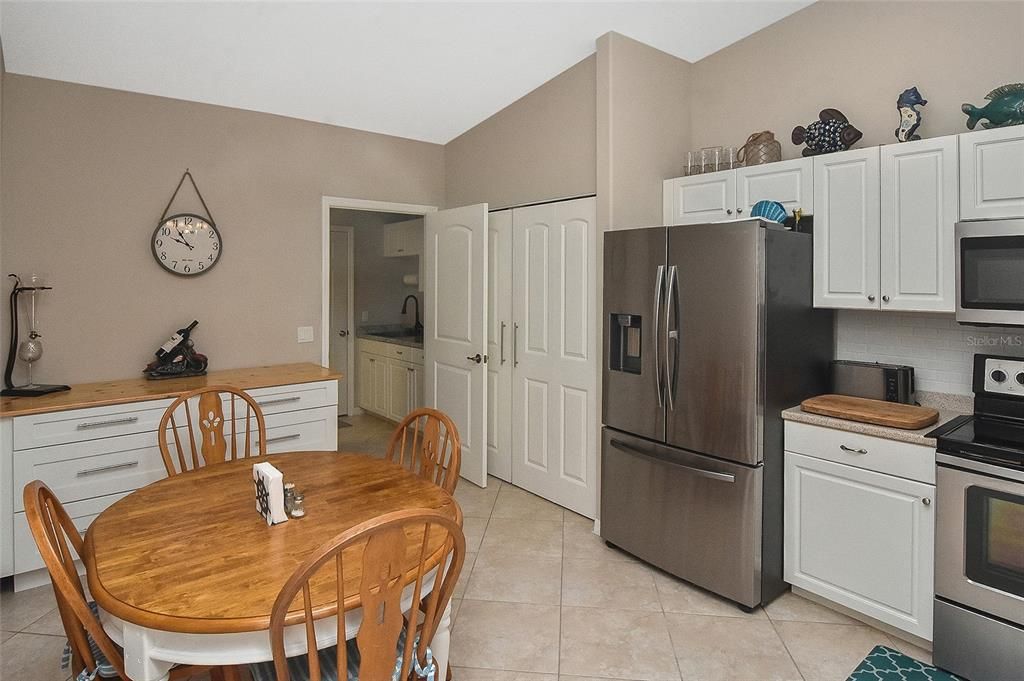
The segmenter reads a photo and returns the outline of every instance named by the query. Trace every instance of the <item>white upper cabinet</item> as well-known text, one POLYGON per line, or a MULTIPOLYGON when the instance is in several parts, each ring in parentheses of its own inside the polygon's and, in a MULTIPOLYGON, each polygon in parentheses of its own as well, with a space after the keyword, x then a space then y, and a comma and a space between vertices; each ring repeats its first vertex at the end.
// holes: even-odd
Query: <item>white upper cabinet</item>
POLYGON ((778 201, 790 212, 798 208, 808 215, 813 213, 813 161, 809 157, 792 160, 665 180, 663 191, 663 219, 666 224, 698 224, 749 217, 753 205, 762 200, 778 201))
POLYGON ((881 310, 954 312, 955 308, 955 271, 954 230, 958 212, 957 183, 957 136, 949 136, 881 147, 881 310))
POLYGON ((718 172, 665 180, 663 190, 663 217, 665 224, 699 224, 736 218, 736 178, 735 171, 718 172))
POLYGON ((1024 125, 960 134, 960 218, 966 220, 1012 218, 1024 218, 1024 125))
POLYGON ((423 254, 423 241, 424 237, 422 220, 416 220, 394 223, 384 226, 383 251, 382 255, 386 257, 398 257, 418 255, 423 254))
POLYGON ((736 208, 739 217, 749 216, 752 208, 759 200, 779 201, 790 213, 799 208, 806 216, 814 213, 813 191, 813 158, 800 158, 793 160, 739 168, 734 171, 736 178, 736 208))
POLYGON ((880 254, 880 183, 879 176, 880 156, 879 147, 818 156, 814 158, 813 186, 815 211, 814 222, 814 306, 819 307, 865 309, 878 309, 880 254))

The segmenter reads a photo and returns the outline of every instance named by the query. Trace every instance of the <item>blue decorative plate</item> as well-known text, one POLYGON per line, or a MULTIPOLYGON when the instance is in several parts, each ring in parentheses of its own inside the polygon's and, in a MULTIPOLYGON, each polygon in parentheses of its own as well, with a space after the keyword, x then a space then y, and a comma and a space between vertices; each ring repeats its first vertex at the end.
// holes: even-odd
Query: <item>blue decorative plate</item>
POLYGON ((782 224, 789 214, 780 202, 775 201, 761 200, 754 205, 751 211, 751 217, 757 217, 769 221, 782 224))

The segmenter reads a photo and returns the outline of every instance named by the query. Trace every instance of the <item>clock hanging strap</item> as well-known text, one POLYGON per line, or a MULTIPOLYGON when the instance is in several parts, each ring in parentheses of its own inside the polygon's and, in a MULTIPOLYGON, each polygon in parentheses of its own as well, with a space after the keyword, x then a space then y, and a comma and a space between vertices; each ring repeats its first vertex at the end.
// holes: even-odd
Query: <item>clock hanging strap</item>
POLYGON ((160 220, 161 224, 166 218, 168 212, 184 181, 187 177, 191 183, 205 211, 207 216, 212 224, 216 224, 208 207, 189 169, 187 168, 183 174, 167 205, 164 210, 160 220))

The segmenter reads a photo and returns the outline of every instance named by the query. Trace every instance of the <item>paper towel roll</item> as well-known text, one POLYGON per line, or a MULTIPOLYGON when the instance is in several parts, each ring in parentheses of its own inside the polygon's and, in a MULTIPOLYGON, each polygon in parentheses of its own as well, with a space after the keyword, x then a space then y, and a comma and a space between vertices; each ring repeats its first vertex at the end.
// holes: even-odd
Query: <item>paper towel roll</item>
POLYGON ((402 284, 409 286, 417 286, 419 282, 418 281, 418 274, 407 274, 402 276, 402 284))

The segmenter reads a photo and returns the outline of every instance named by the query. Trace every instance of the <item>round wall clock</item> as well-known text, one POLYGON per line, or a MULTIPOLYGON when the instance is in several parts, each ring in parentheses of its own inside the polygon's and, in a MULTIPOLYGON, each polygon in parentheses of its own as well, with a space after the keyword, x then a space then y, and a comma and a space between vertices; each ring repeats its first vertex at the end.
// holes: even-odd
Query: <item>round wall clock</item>
POLYGON ((195 276, 209 271, 219 260, 223 246, 220 233, 212 221, 195 214, 184 213, 170 216, 163 220, 153 233, 151 246, 154 257, 160 266, 171 273, 183 276, 195 276))
POLYGON ((158 264, 170 273, 187 277, 197 276, 210 270, 220 259, 223 248, 222 239, 204 199, 190 171, 186 169, 164 211, 151 240, 152 253, 158 264), (168 212, 186 178, 190 181, 207 217, 191 213, 180 213, 168 216, 168 212))

